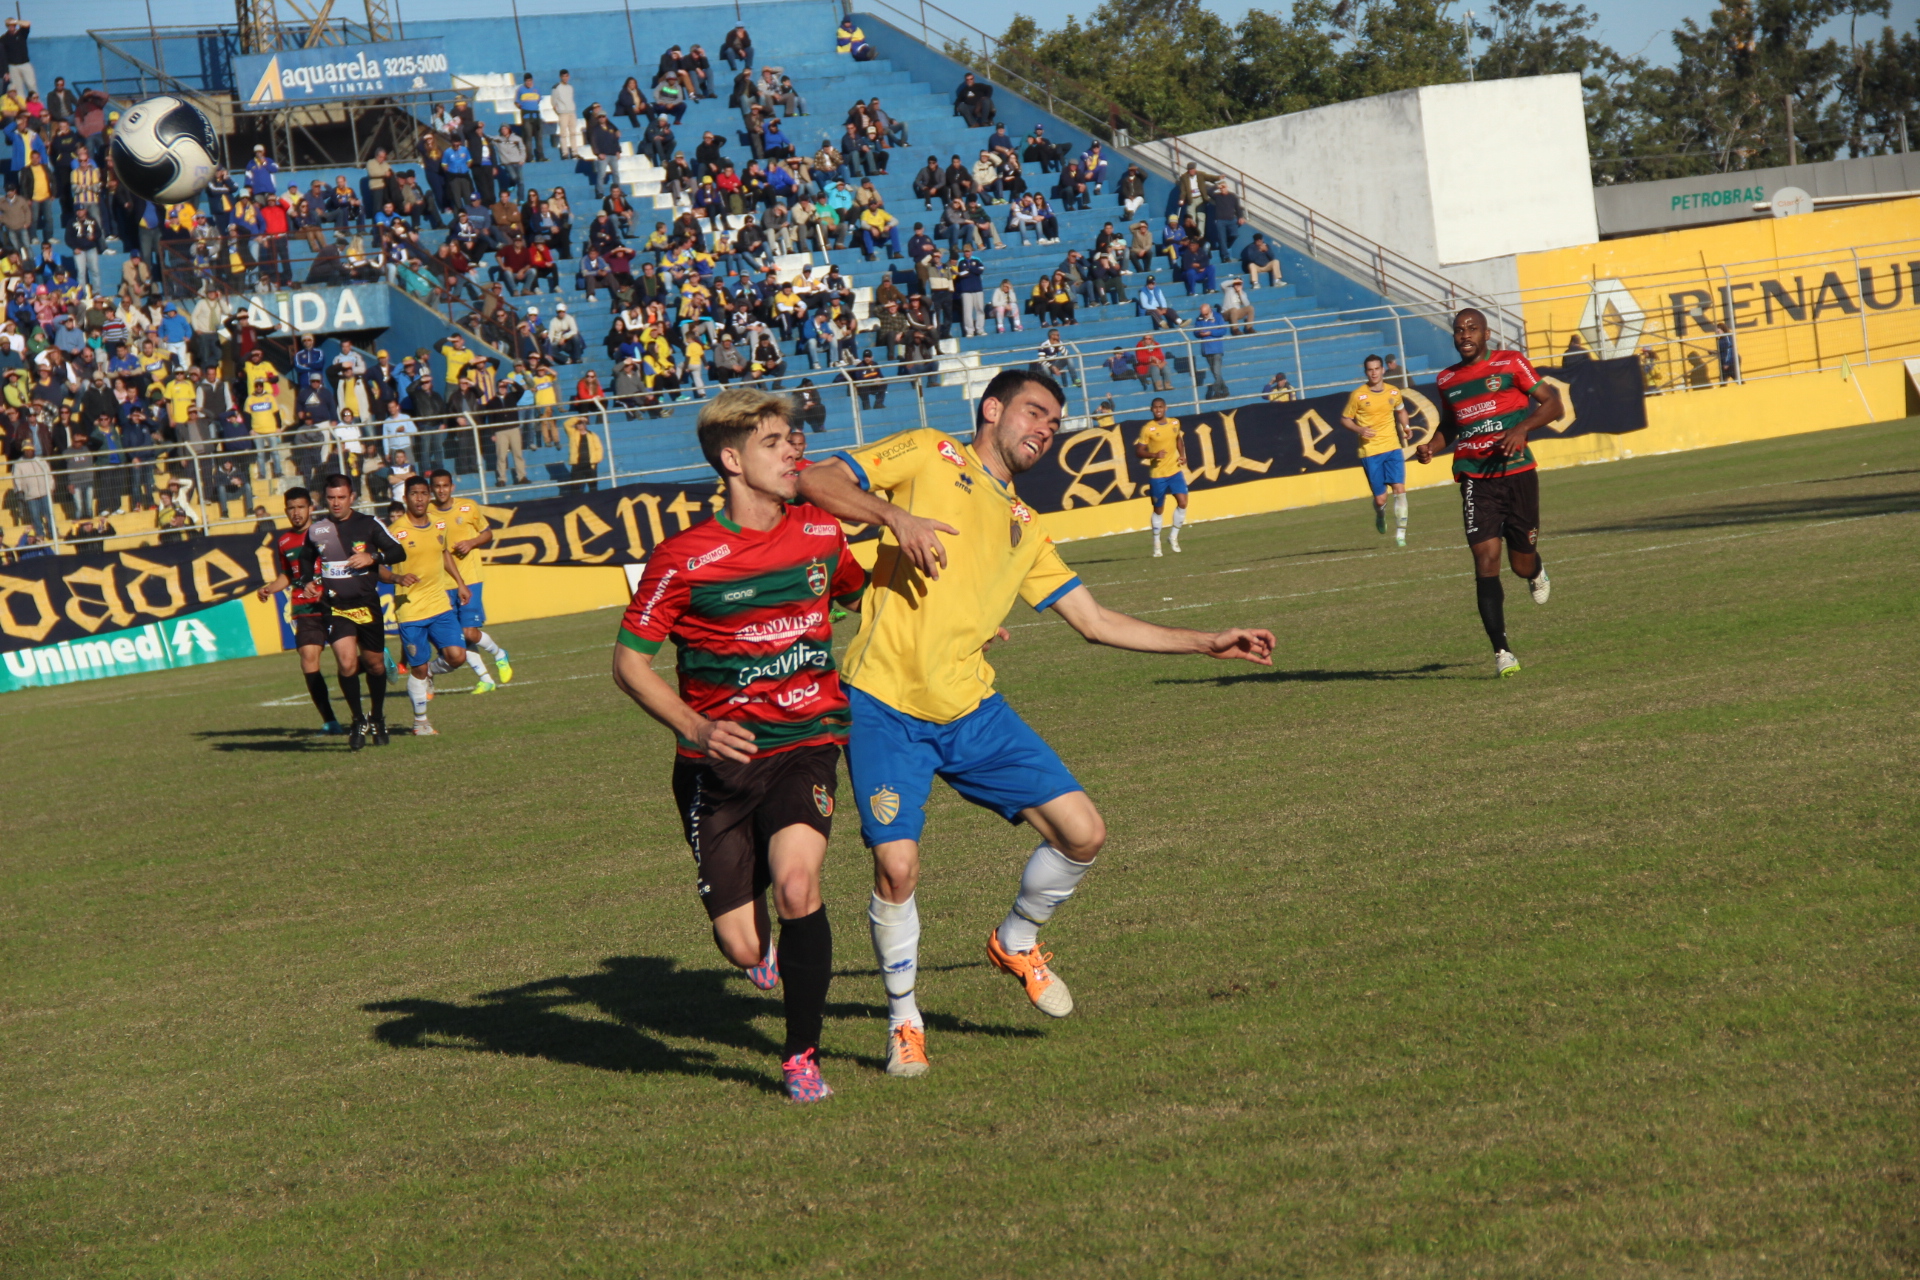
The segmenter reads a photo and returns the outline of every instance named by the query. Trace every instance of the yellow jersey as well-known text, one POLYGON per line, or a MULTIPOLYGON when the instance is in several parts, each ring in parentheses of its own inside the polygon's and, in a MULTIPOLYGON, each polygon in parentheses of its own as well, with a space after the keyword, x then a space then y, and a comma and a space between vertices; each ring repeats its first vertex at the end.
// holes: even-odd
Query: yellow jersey
POLYGON ((444 553, 450 544, 446 536, 434 522, 430 512, 428 526, 424 528, 414 525, 410 516, 403 514, 389 527, 393 537, 407 550, 404 562, 395 568, 395 575, 412 574, 419 580, 409 587, 395 586, 395 622, 419 622, 439 616, 452 608, 447 592, 457 585, 446 569, 444 553))
POLYGON ((1184 434, 1179 419, 1170 417, 1162 421, 1149 419, 1140 431, 1138 443, 1146 446, 1148 454, 1149 476, 1153 478, 1167 478, 1182 473, 1179 446, 1184 434))
MULTIPOLYGON (((446 545, 450 550, 458 543, 481 535, 491 526, 475 501, 456 497, 450 507, 444 510, 430 504, 428 517, 445 536, 446 545)), ((464 555, 454 552, 462 578, 469 587, 478 584, 484 578, 485 550, 474 548, 464 555)))
POLYGON ((1373 438, 1360 440, 1360 457, 1367 458, 1402 449, 1396 413, 1403 406, 1403 396, 1400 388, 1386 383, 1378 391, 1363 383, 1351 393, 1341 415, 1350 418, 1362 428, 1372 429, 1373 438))
POLYGON ((168 405, 171 424, 177 429, 185 426, 197 401, 197 387, 184 377, 175 377, 167 381, 161 389, 168 405))
POLYGON ((446 363, 445 385, 450 387, 456 384, 462 372, 480 357, 471 350, 453 347, 449 342, 438 347, 446 363))
POLYGON ((252 433, 257 435, 272 434, 280 431, 281 425, 278 400, 271 396, 259 396, 246 401, 245 410, 249 416, 252 433))
POLYGON ((1081 582, 1060 557, 1037 514, 983 467, 971 447, 939 431, 925 428, 906 431, 865 446, 829 454, 848 463, 862 487, 885 494, 899 508, 960 530, 958 535, 940 535, 949 561, 937 580, 928 580, 901 553, 890 533, 884 533, 863 602, 860 628, 842 663, 843 680, 896 710, 926 721, 949 723, 967 715, 993 694, 994 672, 982 651, 1018 597, 1038 610, 1049 608, 1081 582))
POLYGON ((558 401, 558 376, 550 370, 543 370, 534 374, 531 380, 535 405, 555 405, 558 401))

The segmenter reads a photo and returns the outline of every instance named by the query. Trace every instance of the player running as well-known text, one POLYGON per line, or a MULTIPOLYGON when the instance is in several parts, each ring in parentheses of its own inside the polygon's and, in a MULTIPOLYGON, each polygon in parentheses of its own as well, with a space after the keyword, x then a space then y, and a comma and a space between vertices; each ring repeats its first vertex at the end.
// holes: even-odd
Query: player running
POLYGON ((1376 532, 1386 534, 1386 503, 1390 493, 1393 499, 1396 545, 1405 547, 1408 509, 1405 484, 1404 447, 1412 432, 1401 389, 1384 381, 1384 362, 1379 355, 1368 355, 1363 363, 1366 382, 1352 391, 1341 414, 1341 425, 1361 437, 1360 456, 1376 507, 1376 532))
POLYGON ((413 476, 405 485, 405 512, 392 523, 392 534, 406 551, 402 565, 394 572, 395 615, 408 674, 407 687, 414 714, 414 736, 438 736, 428 719, 429 667, 436 649, 451 671, 466 661, 459 610, 469 602, 470 590, 462 577, 442 522, 430 515, 431 484, 425 477, 413 476))
POLYGON ((726 483, 723 513, 655 545, 621 625, 612 668, 615 684, 678 739, 672 786, 696 865, 696 882, 720 951, 763 990, 784 982, 786 1037, 782 1068, 789 1099, 809 1103, 831 1095, 818 1068, 818 1045, 832 968, 832 938, 818 883, 835 807, 837 763, 847 734, 848 709, 835 667, 828 609, 834 600, 857 604, 866 576, 849 551, 839 521, 796 500, 797 454, 787 435, 795 410, 786 396, 731 388, 701 409, 697 429, 702 452, 726 483), (678 692, 652 669, 652 658, 670 637, 676 649, 678 692), (781 924, 776 953, 764 895, 770 886, 781 924))
POLYGON ((295 644, 308 692, 323 721, 322 734, 340 734, 347 730, 335 720, 325 679, 320 673, 321 654, 328 644, 328 618, 317 553, 308 536, 313 507, 311 491, 297 486, 284 493, 284 508, 290 527, 275 536, 272 553, 276 577, 258 590, 257 597, 265 602, 282 589, 288 592, 288 615, 294 632, 295 644))
POLYGON ((979 404, 971 446, 934 429, 913 429, 860 448, 831 453, 800 476, 800 496, 844 519, 885 529, 859 629, 844 661, 852 718, 848 773, 876 870, 869 921, 889 1004, 888 1074, 917 1077, 928 1070, 924 1024, 914 996, 920 926, 915 900, 925 805, 936 774, 971 802, 1032 826, 1042 839, 1025 864, 1014 906, 986 942, 992 965, 1019 979, 1033 1005, 1052 1017, 1070 1014, 1074 1001, 1038 946, 1037 931, 1074 892, 1105 842, 1101 814, 1056 754, 993 690, 993 670, 982 653, 1017 596, 1040 612, 1050 608, 1089 641, 1135 651, 1204 654, 1270 665, 1274 637, 1265 630, 1233 629, 1211 633, 1162 627, 1104 609, 1061 559, 1036 515, 1015 493, 1012 480, 1044 457, 1058 432, 1065 393, 1046 375, 1011 368, 993 378, 979 404))
POLYGON ((398 564, 406 553, 384 524, 370 515, 353 511, 354 483, 342 474, 328 475, 322 488, 328 512, 308 525, 308 542, 316 549, 327 602, 327 634, 336 655, 340 688, 353 718, 348 747, 357 752, 371 739, 376 747, 389 744, 384 714, 387 679, 384 624, 378 592, 378 566, 398 564), (371 703, 371 719, 362 710, 360 671, 364 666, 371 703))
POLYGON ((498 687, 475 648, 493 658, 501 685, 514 679, 510 655, 485 632, 484 580, 484 557, 476 553, 493 544, 495 534, 479 504, 468 498, 455 498, 453 476, 447 470, 437 469, 430 473, 433 519, 444 534, 459 567, 468 595, 458 601, 449 593, 450 604, 456 609, 465 642, 465 662, 478 676, 472 694, 488 694, 498 687))
POLYGON ((1177 554, 1181 551, 1179 536, 1185 521, 1188 502, 1184 432, 1179 419, 1167 417, 1165 399, 1155 398, 1150 405, 1152 416, 1143 426, 1135 445, 1135 454, 1149 463, 1149 490, 1154 558, 1162 557, 1161 534, 1165 501, 1172 494, 1175 504, 1169 539, 1172 550, 1177 554))
MULTIPOLYGON (((1539 515, 1536 462, 1528 444, 1528 432, 1560 419, 1564 409, 1555 386, 1541 379, 1523 353, 1507 350, 1488 351, 1487 321, 1480 310, 1469 308, 1455 314, 1452 339, 1461 361, 1442 370, 1437 379, 1443 400, 1437 434, 1453 445, 1453 475, 1461 490, 1466 538, 1475 560, 1477 607, 1495 652, 1496 674, 1503 678, 1519 673, 1521 665, 1509 647, 1504 620, 1504 594, 1500 577, 1500 542, 1505 539, 1512 571, 1527 581, 1534 603, 1544 605, 1550 597, 1550 582, 1537 549, 1539 515)), ((1416 450, 1417 461, 1428 464, 1435 450, 1431 438, 1416 450)))

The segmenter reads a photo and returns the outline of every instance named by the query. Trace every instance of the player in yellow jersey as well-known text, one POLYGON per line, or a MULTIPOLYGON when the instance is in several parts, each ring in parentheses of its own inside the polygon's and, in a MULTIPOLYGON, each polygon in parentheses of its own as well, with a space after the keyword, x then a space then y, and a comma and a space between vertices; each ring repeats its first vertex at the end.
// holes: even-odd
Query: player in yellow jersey
POLYGON ((438 468, 429 474, 432 497, 430 514, 447 537, 449 549, 460 568, 467 594, 456 603, 466 648, 464 660, 478 678, 473 694, 491 693, 497 686, 476 649, 493 658, 498 675, 498 685, 511 682, 514 672, 508 652, 484 630, 486 619, 484 599, 485 549, 494 542, 494 533, 479 503, 469 498, 456 498, 452 473, 438 468))
POLYGON ((992 964, 1020 979, 1032 1004, 1052 1017, 1066 1016, 1074 1003, 1037 943, 1037 931, 1072 894, 1106 840, 1103 818, 1057 755, 996 693, 984 650, 1017 597, 1038 610, 1053 609, 1088 641, 1144 652, 1191 653, 1270 664, 1274 637, 1265 630, 1231 629, 1212 633, 1162 627, 1104 609, 1060 557, 1039 518, 1015 493, 1012 479, 1044 458, 1058 432, 1066 395, 1049 376, 1009 368, 991 380, 978 407, 972 444, 924 427, 825 457, 799 474, 800 497, 844 519, 885 530, 862 608, 862 624, 841 665, 852 711, 848 772, 876 869, 869 923, 889 1002, 888 1074, 917 1077, 928 1069, 923 1021, 915 997, 919 924, 915 899, 925 804, 936 774, 968 800, 1034 828, 1042 839, 1027 861, 1013 907, 986 944, 992 964))
POLYGON ((392 520, 390 531, 406 552, 405 560, 392 571, 395 593, 395 614, 408 673, 408 692, 414 710, 414 736, 434 736, 438 733, 427 720, 429 668, 436 649, 451 669, 466 660, 455 602, 464 604, 469 594, 449 545, 447 535, 430 514, 431 486, 425 477, 415 476, 406 481, 404 513, 392 520))
POLYGON ((1135 455, 1148 462, 1153 556, 1162 557, 1161 534, 1165 501, 1170 494, 1174 499, 1175 506, 1169 540, 1175 554, 1181 551, 1179 536, 1186 519, 1188 496, 1184 432, 1179 419, 1167 417, 1165 399, 1157 398, 1151 402, 1152 417, 1143 426, 1135 444, 1135 455))
POLYGON ((1352 391, 1341 414, 1341 425, 1361 437, 1360 456, 1374 499, 1377 533, 1386 534, 1386 504, 1389 493, 1393 496, 1397 546, 1406 546, 1407 506, 1405 482, 1404 449, 1412 433, 1401 389, 1384 381, 1384 363, 1379 355, 1368 355, 1363 363, 1366 382, 1352 391))

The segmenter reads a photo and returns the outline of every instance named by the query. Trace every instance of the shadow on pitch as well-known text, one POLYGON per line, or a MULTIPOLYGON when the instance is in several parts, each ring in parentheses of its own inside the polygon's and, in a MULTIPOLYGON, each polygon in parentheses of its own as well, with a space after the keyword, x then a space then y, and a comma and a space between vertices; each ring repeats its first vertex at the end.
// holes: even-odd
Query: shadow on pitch
MULTIPOLYGON (((1693 529, 1726 528, 1807 520, 1855 518, 1909 512, 1920 506, 1920 491, 1909 490, 1872 494, 1811 496, 1801 499, 1787 499, 1725 505, 1646 516, 1616 524, 1581 525, 1566 532, 1589 534, 1675 531, 1693 529)), ((1829 483, 1833 481, 1811 481, 1802 483, 1829 483)), ((1855 477, 1841 477, 1834 480, 1851 480, 1855 477)))
MULTIPOLYGON (((373 1028, 373 1038, 394 1048, 455 1050, 513 1055, 620 1073, 670 1073, 734 1081, 772 1092, 783 1090, 778 1074, 722 1064, 714 1050, 673 1045, 667 1039, 691 1040, 771 1058, 784 1046, 752 1024, 754 1019, 782 1015, 779 993, 761 993, 731 969, 685 969, 664 957, 618 956, 603 960, 599 972, 555 977, 478 995, 470 1004, 413 998, 362 1005, 365 1012, 395 1015, 373 1028)), ((928 1026, 947 1032, 1026 1038, 1042 1034, 1036 1029, 980 1024, 928 1012, 928 1026)), ((886 1024, 884 1005, 830 1001, 826 1012, 829 1019, 872 1019, 877 1043, 886 1024)), ((884 1066, 883 1058, 854 1055, 854 1060, 877 1070, 884 1066)))
POLYGON ((301 752, 339 748, 345 741, 344 737, 332 738, 316 734, 311 729, 274 726, 258 728, 198 731, 194 736, 209 741, 210 749, 221 752, 301 752))
POLYGON ((1310 683, 1364 681, 1394 681, 1461 678, 1440 673, 1468 667, 1473 664, 1436 662, 1406 669, 1359 669, 1339 670, 1317 669, 1266 669, 1216 676, 1159 678, 1156 683, 1174 685, 1206 685, 1222 687, 1252 683, 1310 683))

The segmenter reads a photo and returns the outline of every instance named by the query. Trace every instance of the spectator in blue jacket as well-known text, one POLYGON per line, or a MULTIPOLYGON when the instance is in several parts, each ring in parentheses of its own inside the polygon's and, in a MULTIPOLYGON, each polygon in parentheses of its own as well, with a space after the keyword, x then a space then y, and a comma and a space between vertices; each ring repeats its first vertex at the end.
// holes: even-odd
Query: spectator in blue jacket
POLYGON ((984 265, 969 249, 954 263, 955 287, 960 302, 962 327, 964 336, 982 337, 985 333, 984 325, 986 316, 984 284, 984 265))
POLYGON ((173 357, 176 369, 185 369, 190 363, 189 346, 193 333, 192 324, 173 303, 169 303, 164 306, 162 322, 157 326, 157 334, 162 344, 166 346, 173 357))
POLYGON ((318 346, 314 334, 303 334, 300 339, 300 347, 293 353, 294 385, 304 387, 312 375, 324 375, 328 363, 324 351, 318 346))
POLYGON ((254 148, 254 156, 246 171, 248 188, 257 198, 269 197, 277 194, 278 165, 266 154, 265 146, 257 143, 254 148))
POLYGON ((534 162, 545 162, 542 124, 540 112, 541 94, 535 85, 533 73, 525 73, 521 87, 516 91, 515 102, 520 115, 520 134, 534 162))
MULTIPOLYGON (((1224 385, 1224 374, 1223 370, 1225 326, 1210 304, 1203 303, 1200 307, 1193 334, 1200 340, 1199 351, 1212 377, 1213 385, 1224 385)), ((1194 368, 1196 386, 1205 386, 1199 368, 1194 368)))
POLYGON ((1283 284, 1279 259, 1271 250, 1262 234, 1256 233, 1248 246, 1241 251, 1240 260, 1243 270, 1247 273, 1249 286, 1255 289, 1259 288, 1262 276, 1266 276, 1276 288, 1283 284))

